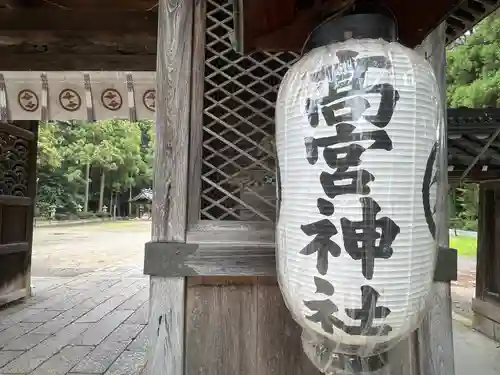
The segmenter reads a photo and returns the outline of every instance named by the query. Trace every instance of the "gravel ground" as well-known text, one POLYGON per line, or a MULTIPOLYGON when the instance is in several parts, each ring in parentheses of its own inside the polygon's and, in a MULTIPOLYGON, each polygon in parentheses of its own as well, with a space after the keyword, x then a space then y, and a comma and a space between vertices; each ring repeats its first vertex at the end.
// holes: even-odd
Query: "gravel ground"
MULTIPOLYGON (((124 264, 142 265, 144 244, 150 240, 151 221, 135 221, 131 222, 118 222, 90 224, 80 226, 36 228, 34 238, 32 275, 45 277, 56 276, 75 276, 105 267, 124 264)), ((452 283, 453 312, 470 319, 472 318, 471 303, 475 290, 475 284, 476 262, 475 258, 462 258, 458 261, 458 281, 452 283)))
POLYGON ((63 227, 36 228, 34 235, 32 266, 32 276, 48 277, 53 276, 75 276, 106 267, 124 264, 143 265, 144 244, 150 240, 151 226, 151 221, 142 221, 138 221, 89 224, 79 226, 63 227))

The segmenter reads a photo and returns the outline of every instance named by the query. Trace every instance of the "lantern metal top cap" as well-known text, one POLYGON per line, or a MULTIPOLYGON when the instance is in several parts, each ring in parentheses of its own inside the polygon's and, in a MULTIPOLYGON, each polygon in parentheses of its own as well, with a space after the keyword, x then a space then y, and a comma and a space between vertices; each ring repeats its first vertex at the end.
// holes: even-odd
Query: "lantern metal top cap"
POLYGON ((360 13, 358 14, 351 14, 337 18, 333 18, 324 22, 315 29, 312 32, 302 51, 307 52, 315 48, 327 45, 332 43, 344 41, 351 38, 358 39, 362 39, 366 38, 373 39, 381 39, 394 42, 397 38, 397 29, 395 20, 386 15, 375 13, 360 13))

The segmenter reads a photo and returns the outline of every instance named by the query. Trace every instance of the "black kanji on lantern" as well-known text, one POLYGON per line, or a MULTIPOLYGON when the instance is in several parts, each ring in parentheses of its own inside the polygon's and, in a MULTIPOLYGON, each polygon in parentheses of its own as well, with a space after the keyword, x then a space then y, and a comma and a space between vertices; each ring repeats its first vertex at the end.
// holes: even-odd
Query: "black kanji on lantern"
POLYGON ((386 127, 391 120, 393 115, 396 103, 399 99, 399 92, 395 90, 393 86, 387 83, 383 83, 385 84, 376 85, 372 87, 369 91, 371 93, 380 93, 381 97, 380 103, 376 114, 372 116, 365 116, 365 119, 380 128, 386 127))
MULTIPOLYGON (((333 315, 339 311, 336 304, 329 299, 304 301, 304 305, 314 313, 305 317, 310 321, 320 324, 323 330, 328 333, 332 334, 335 327, 351 335, 374 336, 382 336, 387 335, 393 330, 388 324, 374 325, 374 319, 384 319, 391 313, 390 309, 384 306, 376 306, 380 296, 378 292, 370 286, 365 285, 361 287, 362 299, 361 308, 353 309, 345 309, 346 315, 353 320, 360 321, 360 326, 354 326, 348 325, 336 316, 333 315)), ((335 290, 332 284, 326 280, 315 277, 316 293, 332 297, 335 290)))
POLYGON ((324 331, 333 334, 334 319, 338 319, 332 316, 334 313, 338 312, 338 308, 331 300, 327 299, 328 300, 322 300, 304 301, 304 305, 315 313, 305 318, 315 323, 319 323, 324 331))
POLYGON ((366 75, 368 68, 373 67, 380 69, 390 69, 392 65, 390 59, 386 56, 370 56, 358 58, 359 52, 351 50, 341 50, 337 52, 338 63, 322 67, 319 71, 311 74, 311 80, 321 85, 328 81, 328 95, 318 99, 306 99, 306 107, 309 123, 313 128, 319 125, 319 108, 326 122, 329 127, 341 121, 357 121, 371 105, 365 97, 368 94, 380 94, 380 104, 376 115, 365 117, 366 120, 379 127, 384 127, 390 122, 396 104, 399 99, 399 92, 389 83, 377 84, 364 88, 366 75), (350 108, 350 113, 344 113, 346 106, 350 108))
POLYGON ((342 153, 339 148, 329 148, 342 143, 348 143, 364 141, 374 141, 367 149, 377 149, 389 151, 393 149, 392 141, 385 130, 379 130, 363 132, 354 132, 356 127, 348 123, 343 122, 336 125, 337 135, 328 137, 315 138, 311 137, 305 137, 305 143, 308 162, 313 165, 318 161, 318 148, 325 148, 324 152, 324 156, 328 164, 334 165, 341 168, 346 169, 351 166, 355 166, 359 164, 359 158, 366 149, 361 146, 348 149, 349 154, 342 158, 337 157, 342 153))
POLYGON ((360 326, 344 326, 344 331, 353 335, 376 336, 388 335, 393 330, 389 325, 383 324, 379 326, 374 326, 374 319, 384 319, 392 312, 389 308, 382 306, 377 306, 377 301, 380 296, 378 292, 370 286, 365 285, 361 287, 362 297, 362 306, 358 309, 345 309, 346 314, 352 319, 361 321, 360 326))
POLYGON ((371 280, 373 278, 375 258, 387 259, 391 257, 393 252, 391 245, 400 231, 399 227, 392 219, 385 217, 379 219, 375 218, 382 208, 370 197, 364 197, 360 199, 362 207, 362 221, 357 222, 351 221, 346 218, 341 218, 341 223, 344 240, 344 246, 349 255, 355 260, 362 260, 362 272, 366 279, 371 280))
MULTIPOLYGON (((333 326, 331 319, 332 314, 338 312, 338 308, 331 300, 327 299, 328 300, 320 300, 304 301, 304 305, 312 311, 315 312, 311 315, 305 317, 309 320, 316 323, 319 323, 326 332, 333 333, 333 326)), ((332 296, 335 290, 333 285, 329 281, 314 276, 314 280, 316 287, 316 293, 328 296, 332 296)))
POLYGON ((340 247, 330 238, 336 234, 337 234, 337 230, 334 224, 329 219, 325 219, 306 225, 301 225, 301 229, 307 236, 311 236, 315 235, 314 239, 299 252, 304 255, 309 255, 317 253, 317 269, 320 274, 325 275, 328 269, 328 253, 334 257, 338 257, 340 255, 341 251, 340 247))
POLYGON ((314 293, 323 294, 329 296, 333 295, 335 290, 334 286, 328 281, 319 277, 314 276, 314 280, 316 288, 316 292, 314 293))
POLYGON ((365 90, 351 90, 338 92, 336 86, 336 82, 329 82, 329 95, 318 99, 306 98, 305 108, 307 113, 310 126, 315 127, 319 126, 319 111, 321 108, 321 113, 327 125, 332 126, 340 122, 356 121, 363 117, 369 122, 380 128, 385 127, 391 121, 397 101, 399 100, 399 92, 391 85, 387 83, 375 85, 365 90), (380 102, 376 115, 364 116, 365 111, 371 107, 370 102, 364 97, 368 94, 380 94, 380 102), (348 112, 345 108, 349 108, 348 112))
POLYGON ((374 176, 366 170, 360 170, 358 171, 350 171, 346 172, 342 171, 337 171, 332 174, 323 171, 320 175, 320 181, 324 191, 327 196, 332 199, 339 195, 346 194, 360 194, 365 195, 370 193, 369 183, 375 180, 374 176), (339 183, 347 180, 351 181, 347 184, 339 183))
POLYGON ((318 198, 317 200, 317 204, 318 210, 322 215, 326 216, 330 216, 334 213, 335 209, 333 203, 329 201, 322 198, 318 198))

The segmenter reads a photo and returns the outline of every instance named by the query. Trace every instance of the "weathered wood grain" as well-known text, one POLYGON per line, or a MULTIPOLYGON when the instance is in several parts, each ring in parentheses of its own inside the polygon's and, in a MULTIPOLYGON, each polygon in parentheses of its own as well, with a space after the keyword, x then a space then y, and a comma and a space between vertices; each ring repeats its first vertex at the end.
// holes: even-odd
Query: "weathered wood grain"
POLYGON ((276 276, 275 247, 266 245, 240 244, 204 244, 200 245, 192 244, 180 244, 165 242, 151 242, 146 245, 144 273, 154 276, 172 277, 177 276, 276 276))
POLYGON ((0 131, 18 137, 22 138, 29 141, 33 141, 34 140, 36 136, 35 134, 30 128, 26 129, 20 126, 16 126, 5 122, 0 122, 0 131))
POLYGON ((475 313, 483 316, 500 324, 500 303, 491 301, 484 301, 477 298, 472 300, 472 309, 475 313))
POLYGON ((494 232, 494 236, 490 245, 491 249, 491 255, 489 259, 489 266, 486 272, 487 272, 485 276, 488 287, 485 291, 486 296, 490 298, 495 298, 497 302, 500 302, 500 277, 498 276, 500 273, 500 253, 498 250, 500 243, 500 186, 497 185, 494 194, 493 202, 494 212, 494 216, 489 219, 493 221, 494 232))
POLYGON ((26 240, 29 244, 29 248, 25 266, 26 270, 25 279, 25 287, 27 291, 27 297, 31 295, 31 272, 32 250, 34 229, 35 207, 35 202, 37 194, 37 173, 38 139, 39 121, 19 121, 20 125, 28 128, 32 132, 33 136, 30 145, 31 150, 28 159, 29 176, 28 177, 28 195, 31 199, 31 205, 27 208, 26 227, 26 240))
POLYGON ((188 229, 186 242, 198 244, 239 244, 265 245, 274 246, 275 242, 275 224, 268 222, 220 221, 204 220, 194 224, 190 225, 188 229))
POLYGON ((273 374, 280 375, 317 375, 321 374, 306 356, 302 348, 301 335, 302 331, 298 324, 294 321, 285 305, 281 292, 277 284, 272 285, 257 285, 258 291, 257 304, 259 308, 257 322, 258 326, 257 331, 258 342, 256 359, 258 359, 257 372, 251 375, 269 375, 273 374))
POLYGON ((30 244, 27 242, 15 242, 17 243, 1 244, 0 245, 0 255, 1 255, 20 252, 26 252, 30 251, 30 244))
POLYGON ((15 196, 5 195, 0 195, 0 205, 13 206, 28 206, 32 203, 30 198, 28 197, 15 196))
POLYGON ((186 329, 186 375, 237 375, 256 375, 256 362, 260 359, 256 358, 257 337, 257 312, 259 308, 256 298, 256 288, 252 285, 240 285, 224 286, 199 286, 188 288, 188 297, 186 309, 187 316, 186 329))
MULTIPOLYGON (((244 241, 235 242, 223 241, 217 242, 184 244, 173 242, 163 242, 150 242, 146 244, 145 252, 144 273, 153 276, 171 277, 180 276, 263 276, 276 277, 275 247, 273 243, 244 241)), ((436 281, 445 281, 456 280, 457 258, 456 249, 441 249, 439 253, 434 277, 436 281)), ((215 232, 224 240, 227 236, 227 231, 215 232)))
MULTIPOLYGON (((187 200, 190 88, 193 17, 194 4, 193 0, 159 0, 159 17, 157 67, 157 108, 155 164, 152 241, 175 241, 185 243, 187 200)), ((147 373, 151 375, 184 375, 184 310, 185 278, 173 278, 151 277, 149 333, 150 337, 150 347, 148 355, 147 373)))
POLYGON ((205 26, 206 0, 196 0, 194 12, 193 47, 191 88, 190 143, 189 168, 189 176, 188 225, 197 223, 200 218, 201 196, 201 187, 203 128, 204 83, 205 53, 205 26))
MULTIPOLYGON (((30 293, 31 248, 33 232, 34 200, 36 196, 36 177, 37 137, 38 121, 17 121, 12 123, 0 123, 0 132, 4 133, 3 138, 12 136, 25 139, 27 148, 24 173, 28 176, 22 196, 6 195, 0 196, 1 213, 0 226, 0 305, 11 301, 15 298, 28 297, 30 293)), ((7 194, 15 194, 11 192, 7 194)))
MULTIPOLYGON (((210 285, 201 285, 192 284, 188 289, 186 311, 186 375, 320 375, 305 355, 302 349, 300 328, 292 318, 284 303, 281 293, 274 278, 243 278, 241 284, 236 277, 229 284, 227 279, 216 278, 215 282, 210 285)), ((203 278, 206 283, 210 284, 211 278, 203 278)))
POLYGON ((487 267, 489 251, 489 247, 492 243, 492 230, 494 226, 490 219, 494 213, 494 208, 491 203, 491 199, 494 198, 494 191, 488 189, 488 185, 484 183, 481 183, 479 189, 478 221, 477 246, 476 280, 475 297, 480 299, 484 298, 484 292, 486 283, 485 278, 487 267))
MULTIPOLYGON (((429 304, 430 310, 418 331, 420 375, 455 375, 451 307, 451 296, 450 283, 435 282, 429 304)), ((446 107, 446 75, 445 34, 446 24, 443 23, 427 37, 423 44, 424 51, 426 51, 441 89, 443 111, 446 107)), ((447 198, 448 188, 448 177, 446 172, 440 174, 437 212, 443 213, 438 221, 437 236, 439 246, 448 247, 449 243, 448 234, 447 198)), ((440 131, 440 146, 439 169, 447 172, 447 131, 445 122, 440 131)))

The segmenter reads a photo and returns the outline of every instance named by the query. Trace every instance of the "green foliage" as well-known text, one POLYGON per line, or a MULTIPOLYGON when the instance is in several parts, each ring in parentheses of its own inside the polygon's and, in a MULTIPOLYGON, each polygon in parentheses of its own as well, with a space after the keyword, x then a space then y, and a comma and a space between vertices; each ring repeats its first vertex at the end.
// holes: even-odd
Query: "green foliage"
POLYGON ((479 201, 479 189, 477 184, 463 184, 462 186, 452 189, 449 196, 450 198, 450 228, 466 230, 477 231, 477 225, 478 213, 477 209, 479 201))
MULTIPOLYGON (((91 218, 97 215, 89 212, 81 212, 87 198, 90 208, 97 212, 97 200, 100 194, 109 211, 113 203, 127 202, 129 189, 134 188, 138 191, 142 188, 150 187, 152 182, 153 124, 147 121, 136 123, 120 120, 107 120, 90 123, 80 121, 45 123, 40 124, 38 152, 37 215, 51 217, 55 209, 56 219, 81 218, 91 218), (85 188, 88 178, 89 196, 85 198, 85 188), (104 175, 104 190, 100 192, 100 182, 104 175), (111 194, 115 197, 112 202, 108 201, 111 194), (91 172, 86 176, 87 164, 91 172)), ((99 216, 110 216, 109 212, 99 214, 99 216)))
POLYGON ((450 247, 456 249, 457 249, 459 256, 471 257, 476 256, 477 252, 477 237, 459 236, 450 236, 450 247))
POLYGON ((461 39, 459 43, 455 43, 447 52, 447 87, 448 105, 453 108, 462 106, 476 108, 496 107, 500 106, 500 11, 496 11, 476 26, 470 35, 461 39))

